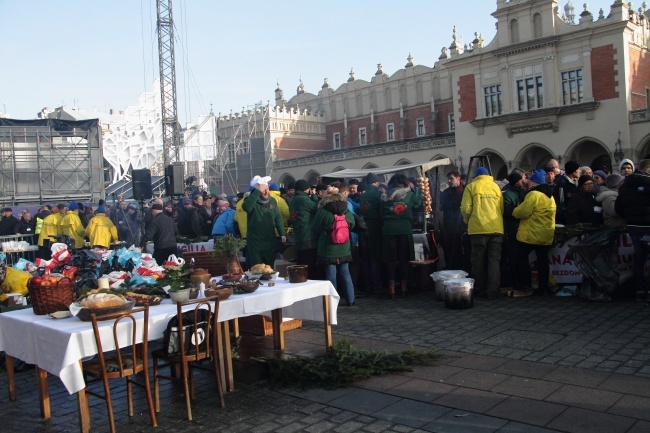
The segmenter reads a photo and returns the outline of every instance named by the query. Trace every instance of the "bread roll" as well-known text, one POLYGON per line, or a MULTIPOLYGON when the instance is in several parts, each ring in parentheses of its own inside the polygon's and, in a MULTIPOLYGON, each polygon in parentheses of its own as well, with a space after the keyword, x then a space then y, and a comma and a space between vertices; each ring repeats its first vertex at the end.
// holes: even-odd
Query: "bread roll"
POLYGON ((125 300, 117 295, 104 293, 98 293, 96 294, 91 294, 79 301, 79 306, 86 308, 94 309, 103 308, 114 307, 118 307, 124 305, 125 300))

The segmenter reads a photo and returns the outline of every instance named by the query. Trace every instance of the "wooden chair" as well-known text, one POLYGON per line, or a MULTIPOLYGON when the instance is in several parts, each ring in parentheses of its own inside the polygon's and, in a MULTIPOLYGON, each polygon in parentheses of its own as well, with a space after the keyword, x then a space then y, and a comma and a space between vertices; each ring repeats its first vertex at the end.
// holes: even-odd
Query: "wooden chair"
POLYGON ((194 397, 193 374, 193 369, 214 370, 220 407, 224 408, 225 404, 220 369, 221 355, 218 349, 219 327, 218 318, 219 302, 218 295, 177 304, 176 324, 183 324, 175 327, 175 336, 165 336, 163 348, 152 352, 153 363, 155 407, 156 412, 160 412, 159 379, 174 380, 181 380, 183 383, 188 420, 192 421, 191 401, 194 397), (160 368, 168 367, 173 368, 180 367, 180 374, 175 377, 160 374, 160 368), (201 365, 201 361, 211 359, 212 366, 208 368, 201 365), (174 349, 168 342, 174 340, 174 349), (187 306, 193 307, 184 313, 183 313, 187 306), (159 366, 159 361, 163 362, 159 366))
POLYGON ((100 335, 98 320, 95 314, 91 314, 94 335, 98 351, 98 360, 81 364, 86 382, 86 393, 104 399, 106 403, 111 433, 115 433, 115 427, 109 382, 110 379, 125 378, 126 382, 128 409, 129 416, 133 416, 132 383, 145 388, 152 426, 156 427, 157 423, 151 393, 148 366, 148 316, 149 308, 147 304, 146 307, 102 316, 101 320, 114 320, 112 327, 112 336, 116 353, 108 359, 104 352, 100 335), (124 342, 129 340, 129 334, 125 333, 123 328, 118 332, 118 325, 123 321, 131 324, 130 341, 126 347, 121 348, 124 342), (87 387, 90 383, 103 382, 104 394, 92 391, 87 387), (144 319, 141 325, 137 324, 134 315, 144 311, 144 319), (133 380, 132 376, 143 372, 144 380, 143 384, 133 380), (142 344, 136 344, 139 327, 142 334, 142 344), (88 377, 93 378, 89 382, 88 377))

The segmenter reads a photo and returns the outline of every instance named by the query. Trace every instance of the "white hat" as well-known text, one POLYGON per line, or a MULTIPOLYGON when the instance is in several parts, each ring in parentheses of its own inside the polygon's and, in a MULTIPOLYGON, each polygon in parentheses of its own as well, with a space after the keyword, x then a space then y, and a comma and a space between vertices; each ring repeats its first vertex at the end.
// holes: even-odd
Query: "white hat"
POLYGON ((268 185, 271 180, 270 176, 259 177, 261 176, 256 176, 250 181, 250 185, 253 189, 259 185, 268 185))

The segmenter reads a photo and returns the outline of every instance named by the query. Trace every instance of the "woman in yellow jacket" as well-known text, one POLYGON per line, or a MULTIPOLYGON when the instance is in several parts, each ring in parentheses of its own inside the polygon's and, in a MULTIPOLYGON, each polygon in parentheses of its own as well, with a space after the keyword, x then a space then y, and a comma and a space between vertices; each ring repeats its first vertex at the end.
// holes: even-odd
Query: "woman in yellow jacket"
POLYGON ((289 206, 285 199, 282 196, 280 192, 279 187, 276 183, 271 183, 269 186, 270 191, 270 195, 276 200, 283 222, 283 226, 287 229, 289 225, 289 219, 290 215, 289 210, 289 206))
POLYGON ((536 170, 528 181, 528 191, 522 203, 514 209, 512 215, 521 221, 517 233, 518 248, 520 262, 517 268, 520 273, 519 280, 523 286, 515 289, 522 290, 531 289, 531 282, 530 267, 528 257, 531 251, 535 251, 537 257, 538 279, 539 284, 537 294, 548 294, 549 269, 548 251, 554 240, 556 205, 551 187, 545 180, 545 170, 536 170))
POLYGON ((52 209, 52 214, 51 214, 44 218, 38 240, 39 252, 39 257, 44 260, 51 260, 51 250, 50 248, 51 244, 55 242, 55 237, 62 234, 60 224, 63 218, 63 214, 65 211, 65 205, 60 204, 52 209))
POLYGON ((78 215, 78 207, 77 203, 73 201, 69 205, 65 215, 61 221, 61 234, 66 235, 75 240, 75 248, 79 249, 85 246, 85 238, 86 232, 78 215))
POLYGON ((116 227, 112 221, 106 216, 104 206, 99 206, 94 217, 90 219, 86 230, 90 243, 91 247, 98 247, 109 248, 112 241, 118 241, 118 232, 116 227))

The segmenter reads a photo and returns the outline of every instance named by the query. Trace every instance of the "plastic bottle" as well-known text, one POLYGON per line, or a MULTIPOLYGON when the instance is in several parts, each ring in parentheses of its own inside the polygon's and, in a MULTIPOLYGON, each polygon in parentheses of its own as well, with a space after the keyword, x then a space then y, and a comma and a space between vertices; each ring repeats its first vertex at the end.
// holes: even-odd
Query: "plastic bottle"
POLYGON ((205 298, 205 291, 206 287, 204 282, 201 281, 199 284, 198 289, 199 287, 198 299, 202 299, 205 298))

